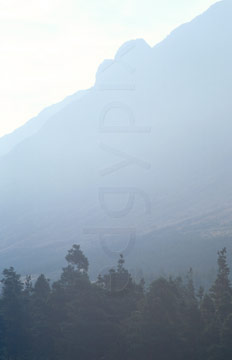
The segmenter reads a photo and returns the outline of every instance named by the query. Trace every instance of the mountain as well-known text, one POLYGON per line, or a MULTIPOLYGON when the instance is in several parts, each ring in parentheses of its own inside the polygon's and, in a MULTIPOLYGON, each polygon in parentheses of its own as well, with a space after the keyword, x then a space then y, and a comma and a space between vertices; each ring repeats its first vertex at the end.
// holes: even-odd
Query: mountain
POLYGON ((70 103, 77 100, 86 94, 89 91, 79 91, 74 94, 67 97, 67 98, 60 102, 47 108, 40 112, 37 117, 33 118, 24 125, 15 130, 14 132, 6 135, 0 138, 0 157, 5 155, 8 153, 16 146, 24 140, 38 132, 46 122, 49 119, 70 103))
MULTIPOLYGON (((94 87, 82 96, 62 105, 53 108, 51 115, 36 118, 36 130, 27 132, 29 124, 20 129, 27 134, 20 136, 0 159, 0 239, 0 262, 4 267, 15 263, 23 273, 37 272, 42 266, 51 272, 56 270, 67 248, 74 242, 80 243, 93 263, 92 274, 98 272, 115 262, 114 258, 122 251, 126 254, 130 265, 157 271, 161 269, 165 261, 177 271, 184 267, 184 258, 191 255, 192 265, 210 266, 210 260, 204 261, 213 241, 218 248, 228 243, 231 235, 232 201, 232 173, 230 164, 232 155, 231 130, 232 50, 232 2, 224 0, 214 5, 202 15, 172 32, 164 41, 152 48, 142 39, 128 41, 118 51, 114 60, 105 60, 98 69, 94 87)), ((9 143, 14 136, 9 134, 9 143)))

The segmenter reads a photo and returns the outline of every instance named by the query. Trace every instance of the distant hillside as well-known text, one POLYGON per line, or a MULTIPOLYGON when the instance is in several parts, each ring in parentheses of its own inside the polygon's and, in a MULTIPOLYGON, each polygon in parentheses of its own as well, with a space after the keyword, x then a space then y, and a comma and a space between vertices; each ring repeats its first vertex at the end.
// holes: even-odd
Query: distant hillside
POLYGON ((165 251, 172 257, 172 250, 179 247, 180 251, 175 251, 175 261, 165 259, 177 269, 184 266, 184 260, 191 250, 193 267, 201 260, 210 265, 211 250, 206 252, 207 262, 202 255, 202 247, 208 249, 212 237, 216 249, 221 247, 222 238, 231 236, 232 182, 231 160, 232 106, 231 98, 232 88, 232 2, 223 1, 216 4, 203 14, 172 32, 163 42, 151 49, 142 39, 129 41, 120 48, 113 60, 106 60, 98 69, 95 86, 89 91, 78 94, 43 113, 13 134, 0 141, 0 153, 6 153, 0 160, 0 261, 3 266, 18 264, 19 271, 36 272, 41 264, 52 272, 59 268, 64 250, 73 243, 80 243, 88 256, 99 253, 98 262, 92 265, 95 273, 112 264, 117 251, 124 252, 132 266, 143 258, 145 268, 152 269, 155 253, 160 269, 162 256, 165 251), (188 238, 188 230, 191 234, 191 246, 184 240, 188 238))

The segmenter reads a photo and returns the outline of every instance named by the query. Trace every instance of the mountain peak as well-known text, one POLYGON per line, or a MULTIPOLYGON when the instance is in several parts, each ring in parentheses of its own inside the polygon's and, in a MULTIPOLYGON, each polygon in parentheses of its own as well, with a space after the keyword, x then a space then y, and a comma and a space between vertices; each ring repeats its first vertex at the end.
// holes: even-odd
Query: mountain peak
POLYGON ((147 44, 145 40, 141 38, 142 39, 137 39, 128 41, 123 44, 118 50, 115 56, 115 60, 119 60, 120 59, 131 52, 131 51, 136 49, 136 55, 140 55, 138 54, 149 52, 150 48, 151 49, 149 45, 147 44))
POLYGON ((107 59, 102 62, 98 68, 96 75, 96 81, 95 85, 97 86, 101 83, 108 84, 112 84, 127 80, 130 80, 127 78, 134 73, 137 67, 140 67, 143 62, 145 58, 149 57, 152 49, 143 39, 136 39, 125 42, 117 51, 114 59, 107 59))

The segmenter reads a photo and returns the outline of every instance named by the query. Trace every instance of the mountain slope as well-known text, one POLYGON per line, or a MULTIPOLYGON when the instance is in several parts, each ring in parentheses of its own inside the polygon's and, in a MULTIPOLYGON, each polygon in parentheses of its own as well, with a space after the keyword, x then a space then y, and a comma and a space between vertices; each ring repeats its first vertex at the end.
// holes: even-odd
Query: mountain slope
POLYGON ((26 124, 17 129, 13 132, 0 138, 0 157, 5 155, 8 153, 16 146, 26 139, 33 135, 42 128, 42 127, 47 121, 50 118, 60 111, 66 106, 72 102, 77 100, 86 94, 89 91, 80 91, 70 96, 69 96, 62 101, 45 109, 36 117, 27 122, 26 124))
MULTIPOLYGON (((174 31, 169 37, 152 49, 142 40, 129 41, 120 48, 114 60, 107 60, 98 69, 95 86, 85 96, 73 101, 48 119, 43 126, 0 159, 0 226, 1 246, 0 259, 4 265, 16 262, 26 271, 36 271, 42 259, 53 271, 65 248, 74 242, 81 243, 88 254, 99 253, 100 263, 94 265, 97 272, 120 251, 125 250, 131 257, 136 253, 134 239, 139 240, 151 233, 151 243, 147 248, 150 254, 152 246, 157 247, 156 234, 172 226, 177 227, 198 217, 203 221, 192 231, 198 236, 197 231, 208 218, 209 212, 214 214, 212 221, 216 224, 217 217, 227 209, 232 209, 231 172, 230 160, 232 152, 230 136, 232 128, 231 121, 232 107, 230 97, 232 86, 231 72, 232 50, 232 5, 230 1, 223 1, 214 5, 205 13, 174 31), (105 227, 110 234, 103 236, 105 227), (116 227, 118 234, 113 234, 116 227)), ((221 232, 221 225, 217 224, 217 232, 221 232)), ((166 239, 170 237, 170 231, 165 232, 166 239)), ((159 241, 166 241, 164 236, 159 241)))

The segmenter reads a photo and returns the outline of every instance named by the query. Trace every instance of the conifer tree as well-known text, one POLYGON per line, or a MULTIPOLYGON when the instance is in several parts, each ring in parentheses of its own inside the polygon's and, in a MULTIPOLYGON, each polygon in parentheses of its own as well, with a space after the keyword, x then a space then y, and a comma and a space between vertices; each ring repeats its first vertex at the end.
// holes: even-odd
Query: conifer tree
POLYGON ((224 247, 222 250, 218 252, 218 261, 217 259, 218 266, 218 270, 217 277, 214 284, 210 290, 211 296, 214 302, 217 320, 222 324, 226 319, 232 311, 232 292, 231 285, 229 277, 230 273, 230 270, 227 263, 227 251, 224 247))
POLYGON ((24 326, 24 321, 25 309, 23 305, 23 283, 19 274, 16 273, 13 267, 8 268, 3 271, 3 277, 1 281, 3 285, 2 290, 2 296, 1 300, 2 314, 5 325, 5 338, 6 352, 8 357, 13 360, 17 360, 23 357, 27 350, 28 345, 26 334, 26 330, 24 326))

